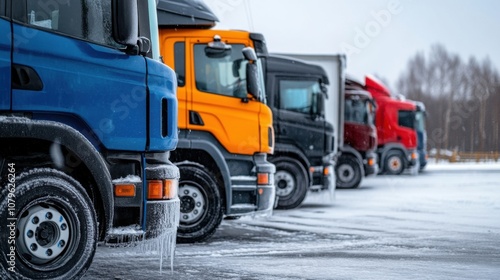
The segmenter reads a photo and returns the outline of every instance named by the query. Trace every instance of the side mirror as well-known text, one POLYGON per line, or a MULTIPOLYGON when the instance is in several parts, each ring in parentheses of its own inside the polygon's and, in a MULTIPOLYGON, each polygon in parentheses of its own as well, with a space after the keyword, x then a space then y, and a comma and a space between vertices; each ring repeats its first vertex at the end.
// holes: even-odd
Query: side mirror
POLYGON ((317 94, 318 98, 318 104, 317 102, 318 108, 318 115, 322 117, 323 119, 325 116, 325 109, 326 101, 325 103, 326 96, 322 94, 317 94))
POLYGON ((257 56, 253 48, 249 47, 246 47, 242 50, 244 58, 249 61, 255 61, 257 60, 257 56))
POLYGON ((321 91, 324 95, 327 100, 328 98, 328 89, 325 84, 321 83, 321 91))
POLYGON ((258 69, 256 64, 249 62, 246 66, 247 92, 252 95, 255 99, 260 100, 260 93, 259 82, 258 69))
POLYGON ((112 5, 113 36, 115 41, 120 44, 124 45, 130 48, 137 46, 138 38, 138 13, 137 0, 113 0, 112 5))
POLYGON ((313 120, 317 120, 319 118, 324 118, 325 114, 325 97, 324 95, 320 93, 315 93, 317 94, 313 94, 313 103, 311 107, 311 117, 313 120))

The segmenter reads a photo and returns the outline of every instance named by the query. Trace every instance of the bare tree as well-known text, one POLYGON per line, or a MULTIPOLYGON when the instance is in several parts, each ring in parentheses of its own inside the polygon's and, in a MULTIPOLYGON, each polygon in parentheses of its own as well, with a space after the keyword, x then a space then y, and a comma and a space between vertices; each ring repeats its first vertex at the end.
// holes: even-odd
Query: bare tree
POLYGON ((467 151, 500 151, 500 115, 497 110, 500 106, 500 76, 488 57, 479 63, 475 57, 471 57, 466 64, 458 55, 448 52, 444 46, 438 44, 432 46, 428 56, 420 52, 408 61, 407 70, 402 73, 396 84, 399 93, 403 94, 408 98, 425 102, 429 114, 428 131, 429 147, 448 149, 458 148, 467 151))

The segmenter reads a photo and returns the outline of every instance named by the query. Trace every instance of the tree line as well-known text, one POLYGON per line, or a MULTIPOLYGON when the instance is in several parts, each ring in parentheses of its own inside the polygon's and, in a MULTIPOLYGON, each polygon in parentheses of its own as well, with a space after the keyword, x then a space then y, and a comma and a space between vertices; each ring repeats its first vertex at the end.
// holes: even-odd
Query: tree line
POLYGON ((464 152, 495 152, 500 150, 500 77, 497 70, 488 57, 480 60, 473 56, 465 61, 458 55, 447 51, 445 47, 439 44, 433 46, 427 55, 423 52, 418 53, 408 61, 406 69, 400 76, 396 84, 398 92, 408 99, 424 102, 427 110, 427 121, 428 149, 434 148, 439 149, 456 150, 464 152))

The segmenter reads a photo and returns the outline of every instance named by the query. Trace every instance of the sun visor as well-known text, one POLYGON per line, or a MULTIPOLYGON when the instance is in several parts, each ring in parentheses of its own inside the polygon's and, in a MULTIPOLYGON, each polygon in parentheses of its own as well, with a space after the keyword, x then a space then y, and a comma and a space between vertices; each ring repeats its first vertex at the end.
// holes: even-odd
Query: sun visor
POLYGON ((191 28, 195 27, 200 28, 212 28, 218 20, 216 16, 204 2, 200 0, 159 0, 157 5, 158 21, 158 25, 164 27, 171 27, 180 28, 187 27, 191 28))

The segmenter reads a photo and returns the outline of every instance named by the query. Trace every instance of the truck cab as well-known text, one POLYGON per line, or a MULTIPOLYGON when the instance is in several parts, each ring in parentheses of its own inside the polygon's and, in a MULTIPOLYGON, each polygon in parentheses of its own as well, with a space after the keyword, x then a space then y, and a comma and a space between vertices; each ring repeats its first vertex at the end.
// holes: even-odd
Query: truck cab
POLYGON ((259 216, 271 215, 275 199, 274 177, 275 166, 267 160, 268 154, 272 154, 274 149, 274 134, 271 111, 266 104, 266 93, 264 85, 262 63, 257 55, 262 54, 265 43, 263 35, 241 31, 218 30, 187 27, 180 29, 171 26, 169 22, 160 22, 160 32, 161 50, 165 63, 175 69, 178 80, 179 122, 179 145, 172 155, 172 161, 180 168, 181 176, 180 186, 181 214, 177 241, 183 243, 195 242, 205 240, 214 234, 223 217, 259 216))
POLYGON ((276 140, 275 153, 269 158, 276 166, 275 182, 278 199, 278 208, 289 209, 298 207, 304 200, 308 190, 335 190, 332 158, 333 146, 333 125, 325 119, 325 100, 327 96, 326 86, 329 82, 325 71, 319 66, 288 57, 272 55, 265 58, 267 101, 273 112, 273 121, 276 134, 276 140))
POLYGON ((404 100, 399 100, 393 97, 388 89, 384 84, 374 77, 370 76, 366 76, 365 81, 365 87, 371 94, 376 102, 377 107, 376 112, 377 141, 378 145, 377 151, 381 173, 396 175, 402 174, 405 169, 409 169, 413 170, 418 169, 419 160, 417 150, 417 132, 415 126, 415 121, 416 105, 412 102, 404 100))
POLYGON ((357 188, 360 184, 363 177, 378 173, 378 167, 376 150, 377 146, 377 134, 375 124, 375 115, 376 105, 369 92, 365 90, 362 84, 353 77, 346 78, 345 87, 344 126, 344 144, 341 148, 342 153, 337 162, 336 167, 337 188, 357 188))
POLYGON ((12 220, 12 230, 0 230, 0 251, 12 254, 0 256, 0 278, 80 279, 91 264, 98 241, 130 241, 176 235, 180 205, 177 194, 179 169, 169 161, 169 152, 174 150, 178 141, 177 120, 176 81, 174 71, 159 61, 155 1, 119 0, 92 1, 88 0, 60 1, 0 0, 0 30, 5 36, 0 42, 0 173, 1 179, 0 220, 12 220))

